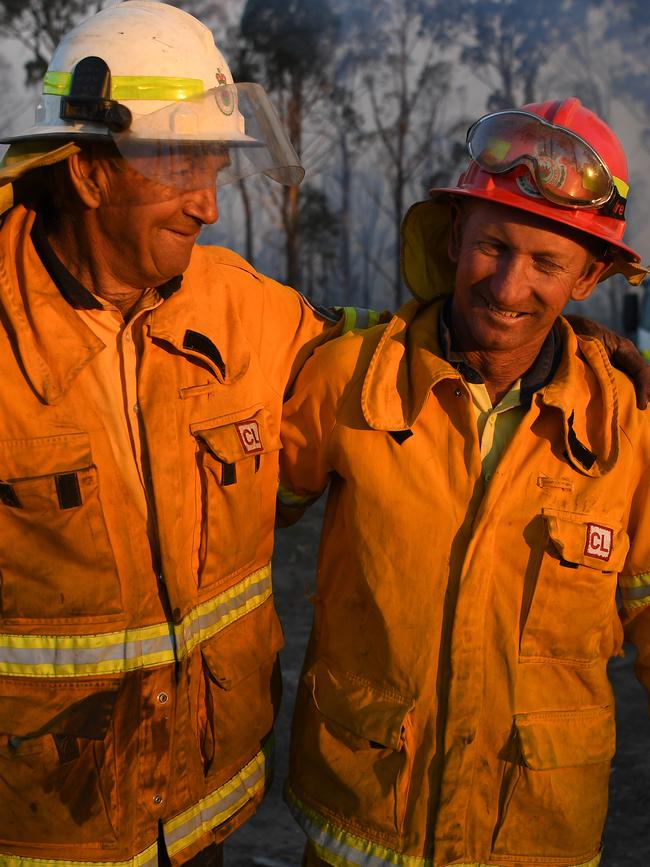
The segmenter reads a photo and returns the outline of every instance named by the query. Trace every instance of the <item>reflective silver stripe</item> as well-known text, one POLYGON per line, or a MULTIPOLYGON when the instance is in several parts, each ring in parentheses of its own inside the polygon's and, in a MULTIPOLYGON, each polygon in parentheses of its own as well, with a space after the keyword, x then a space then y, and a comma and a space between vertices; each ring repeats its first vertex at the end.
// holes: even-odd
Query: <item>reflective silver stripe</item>
MULTIPOLYGON (((1 659, 0 668, 4 664, 19 666, 70 666, 74 667, 99 665, 103 662, 137 660, 161 653, 167 656, 173 655, 174 640, 173 635, 142 641, 129 641, 125 631, 123 644, 100 647, 65 647, 58 641, 56 636, 39 636, 44 642, 48 639, 54 639, 49 647, 27 647, 11 646, 9 642, 0 648, 1 659)), ((14 636, 2 636, 2 641, 12 638, 14 636)), ((80 636, 82 641, 86 636, 80 636)))
POLYGON ((242 616, 261 605, 271 594, 271 565, 267 564, 208 602, 196 607, 187 615, 176 629, 176 638, 179 649, 179 655, 186 655, 194 646, 211 637, 242 616))
POLYGON ((620 589, 622 598, 632 600, 637 599, 641 599, 646 597, 650 597, 650 586, 625 587, 621 585, 620 589))
POLYGON ((43 859, 0 853, 0 867, 158 867, 158 848, 156 842, 141 853, 128 860, 118 861, 92 861, 62 860, 50 858, 43 859))
POLYGON ((273 740, 271 737, 262 750, 239 772, 232 778, 198 803, 162 825, 167 849, 170 856, 177 854, 223 823, 270 785, 273 761, 273 740))
POLYGON ((235 585, 191 610, 176 627, 167 623, 106 633, 78 635, 56 635, 0 634, 0 675, 31 677, 68 677, 117 674, 143 668, 173 663, 189 654, 196 645, 213 636, 236 620, 263 604, 271 594, 271 565, 267 564, 244 578, 235 585))
POLYGON ((433 859, 402 854, 360 837, 334 825, 299 800, 287 784, 285 791, 285 800, 292 814, 307 836, 318 855, 325 858, 326 854, 335 856, 337 865, 356 865, 356 867, 387 867, 387 865, 399 865, 399 867, 433 867, 433 859))
MULTIPOLYGON (((323 859, 340 867, 392 867, 433 867, 433 859, 401 853, 354 834, 332 823, 300 801, 287 783, 285 790, 285 800, 294 817, 308 837, 317 855, 323 859)), ((587 862, 571 867, 598 867, 601 857, 600 853, 587 862)), ((479 862, 457 863, 452 867, 497 867, 479 862)))
POLYGON ((361 308, 356 308, 356 328, 365 329, 369 327, 370 321, 370 316, 371 312, 369 309, 361 308))

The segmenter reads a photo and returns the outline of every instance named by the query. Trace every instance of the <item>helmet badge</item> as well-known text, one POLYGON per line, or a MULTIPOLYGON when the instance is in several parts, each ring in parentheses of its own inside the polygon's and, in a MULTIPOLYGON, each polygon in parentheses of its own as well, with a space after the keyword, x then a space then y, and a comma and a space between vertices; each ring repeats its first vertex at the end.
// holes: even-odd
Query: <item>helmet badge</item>
POLYGON ((218 107, 223 114, 227 116, 232 115, 234 108, 234 101, 231 89, 227 87, 227 77, 218 67, 215 75, 218 85, 215 95, 215 99, 218 107))

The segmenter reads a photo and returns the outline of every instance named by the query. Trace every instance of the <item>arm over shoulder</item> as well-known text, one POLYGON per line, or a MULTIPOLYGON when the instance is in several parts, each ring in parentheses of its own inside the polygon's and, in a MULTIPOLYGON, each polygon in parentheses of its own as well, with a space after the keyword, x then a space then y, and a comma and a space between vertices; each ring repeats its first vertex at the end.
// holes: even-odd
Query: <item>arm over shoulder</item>
POLYGON ((357 334, 348 334, 317 350, 306 363, 295 381, 291 396, 285 404, 281 431, 282 449, 280 456, 280 486, 278 496, 279 525, 294 523, 310 504, 320 496, 327 486, 332 469, 331 446, 342 402, 350 392, 354 393, 354 384, 364 373, 363 365, 358 364, 363 338, 357 334))

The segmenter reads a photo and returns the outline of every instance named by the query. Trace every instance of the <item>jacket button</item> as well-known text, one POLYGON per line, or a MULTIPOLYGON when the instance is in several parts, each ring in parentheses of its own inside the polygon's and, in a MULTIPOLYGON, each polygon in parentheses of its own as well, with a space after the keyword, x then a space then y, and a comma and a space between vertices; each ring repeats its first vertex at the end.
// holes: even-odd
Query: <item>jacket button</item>
POLYGON ((163 798, 161 794, 155 794, 152 799, 154 804, 159 805, 163 802, 163 798))
POLYGON ((164 704, 168 702, 168 694, 163 691, 157 695, 157 699, 160 704, 164 704))

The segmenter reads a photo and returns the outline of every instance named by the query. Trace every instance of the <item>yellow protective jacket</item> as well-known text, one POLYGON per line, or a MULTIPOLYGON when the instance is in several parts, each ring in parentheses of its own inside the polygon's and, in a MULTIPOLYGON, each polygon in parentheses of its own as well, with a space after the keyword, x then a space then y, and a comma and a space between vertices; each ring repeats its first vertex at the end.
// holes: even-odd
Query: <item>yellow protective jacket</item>
POLYGON ((286 799, 319 857, 334 865, 557 867, 598 864, 615 732, 613 696, 606 672, 607 659, 621 651, 623 632, 616 606, 617 585, 622 593, 623 613, 639 649, 639 673, 650 687, 650 417, 636 410, 631 384, 611 367, 598 341, 578 339, 564 320, 559 320, 565 351, 553 380, 536 394, 487 487, 483 486, 477 430, 468 390, 458 372, 441 357, 437 337, 440 302, 424 308, 411 301, 385 326, 345 337, 317 351, 300 375, 284 412, 280 494, 288 517, 330 484, 315 593, 314 623, 297 698, 286 799))
POLYGON ((0 865, 110 862, 114 864, 156 865, 159 821, 173 863, 181 863, 212 842, 220 840, 252 814, 270 779, 270 731, 281 693, 275 656, 283 641, 271 594, 271 559, 278 461, 280 411, 285 390, 314 345, 335 331, 297 293, 262 276, 234 253, 216 248, 196 248, 180 289, 142 319, 138 400, 147 455, 151 529, 130 500, 111 448, 101 400, 89 372, 103 345, 58 291, 35 251, 29 234, 35 215, 18 206, 8 213, 0 230, 0 726, 0 865), (148 534, 156 537, 155 555, 148 534))

